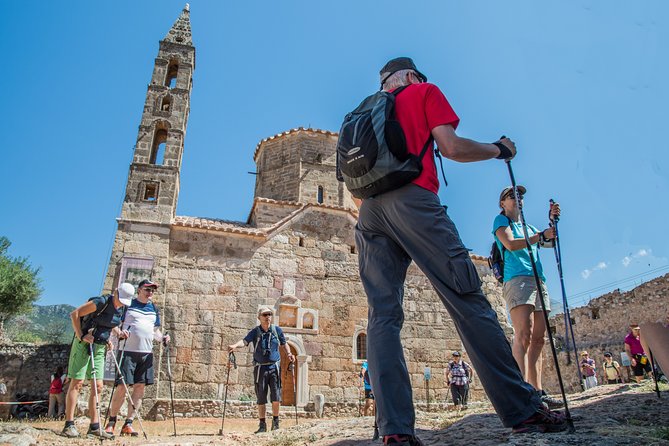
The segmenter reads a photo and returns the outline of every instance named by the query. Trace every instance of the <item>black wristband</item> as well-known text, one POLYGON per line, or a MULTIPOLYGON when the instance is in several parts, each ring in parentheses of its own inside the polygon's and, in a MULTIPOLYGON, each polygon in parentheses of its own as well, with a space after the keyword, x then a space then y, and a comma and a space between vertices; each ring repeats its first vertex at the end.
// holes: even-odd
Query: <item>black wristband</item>
POLYGON ((500 154, 495 158, 498 159, 507 159, 512 157, 513 155, 512 151, 505 145, 500 142, 494 142, 493 144, 496 146, 500 149, 500 154))

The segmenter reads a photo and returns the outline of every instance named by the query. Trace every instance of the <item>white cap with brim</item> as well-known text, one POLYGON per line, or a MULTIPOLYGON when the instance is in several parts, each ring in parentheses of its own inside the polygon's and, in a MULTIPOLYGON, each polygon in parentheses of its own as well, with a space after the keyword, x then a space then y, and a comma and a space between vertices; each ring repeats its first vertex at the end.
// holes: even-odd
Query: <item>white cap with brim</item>
POLYGON ((129 306, 135 294, 135 288, 132 284, 128 283, 123 283, 117 288, 119 300, 124 306, 129 306))

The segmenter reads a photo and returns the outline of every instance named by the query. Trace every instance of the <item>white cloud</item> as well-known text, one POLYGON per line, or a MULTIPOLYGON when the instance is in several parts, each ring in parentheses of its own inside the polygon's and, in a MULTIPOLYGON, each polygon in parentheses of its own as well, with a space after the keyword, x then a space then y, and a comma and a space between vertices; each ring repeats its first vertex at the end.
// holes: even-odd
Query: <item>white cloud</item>
POLYGON ((626 267, 630 265, 633 260, 643 257, 651 255, 652 251, 651 249, 640 249, 639 251, 633 254, 629 254, 629 255, 624 257, 621 261, 621 262, 625 268, 626 267))
POLYGON ((583 279, 587 279, 591 276, 593 272, 606 269, 606 267, 607 269, 609 264, 603 261, 600 261, 593 267, 589 269, 586 269, 581 272, 581 277, 582 275, 583 279))

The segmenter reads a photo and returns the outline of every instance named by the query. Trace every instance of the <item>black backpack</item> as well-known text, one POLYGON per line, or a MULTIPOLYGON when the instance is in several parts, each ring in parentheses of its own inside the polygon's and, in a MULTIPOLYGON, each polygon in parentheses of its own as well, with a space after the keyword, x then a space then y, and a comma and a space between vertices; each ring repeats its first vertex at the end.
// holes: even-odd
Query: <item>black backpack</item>
POLYGON ((488 264, 492 271, 493 275, 501 285, 504 280, 504 254, 503 252, 505 249, 502 244, 502 252, 500 252, 497 242, 493 241, 491 249, 490 256, 487 258, 488 264))
POLYGON ((380 91, 364 99, 356 109, 347 114, 340 130, 337 146, 337 179, 344 182, 353 196, 357 198, 366 198, 398 188, 409 183, 419 176, 422 171, 422 159, 426 151, 432 144, 433 139, 431 134, 418 157, 408 152, 404 132, 395 117, 395 99, 407 86, 396 89, 392 92, 380 91))
MULTIPOLYGON (((493 275, 501 285, 504 280, 504 251, 506 250, 502 243, 502 248, 501 252, 496 242, 497 241, 493 241, 491 249, 490 256, 487 258, 488 264, 492 271, 493 275)), ((507 217, 509 224, 511 224, 511 220, 507 217)))

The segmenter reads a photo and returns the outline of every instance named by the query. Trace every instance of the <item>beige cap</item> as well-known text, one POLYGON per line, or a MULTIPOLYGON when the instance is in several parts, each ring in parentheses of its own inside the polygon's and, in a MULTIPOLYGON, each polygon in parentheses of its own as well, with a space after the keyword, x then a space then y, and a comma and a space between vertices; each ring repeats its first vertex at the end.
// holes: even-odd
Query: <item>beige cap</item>
POLYGON ((273 314, 274 313, 272 309, 268 306, 262 306, 258 311, 258 317, 262 316, 261 315, 261 314, 269 312, 273 314))

